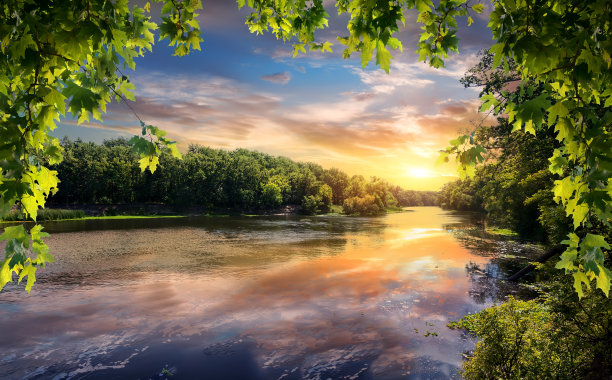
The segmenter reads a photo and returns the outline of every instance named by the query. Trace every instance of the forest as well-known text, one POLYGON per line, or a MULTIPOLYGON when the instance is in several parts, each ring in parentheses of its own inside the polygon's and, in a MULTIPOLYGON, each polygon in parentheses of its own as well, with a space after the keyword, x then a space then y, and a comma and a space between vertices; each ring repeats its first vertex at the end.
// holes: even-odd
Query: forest
POLYGON ((139 160, 128 140, 120 138, 105 141, 100 145, 90 142, 74 141, 64 138, 61 143, 64 153, 64 160, 52 168, 57 171, 61 186, 60 190, 49 199, 50 204, 60 207, 64 205, 150 203, 170 205, 178 209, 194 206, 200 206, 209 211, 225 209, 247 212, 270 210, 288 205, 300 205, 304 213, 317 214, 330 212, 332 205, 342 206, 343 213, 354 215, 380 215, 387 211, 409 206, 434 206, 437 199, 437 192, 406 190, 375 177, 367 179, 360 175, 350 176, 336 168, 326 169, 317 164, 296 162, 284 157, 275 157, 259 152, 242 149, 231 151, 191 145, 180 160, 167 153, 161 154, 158 167, 153 173, 140 171, 139 160))

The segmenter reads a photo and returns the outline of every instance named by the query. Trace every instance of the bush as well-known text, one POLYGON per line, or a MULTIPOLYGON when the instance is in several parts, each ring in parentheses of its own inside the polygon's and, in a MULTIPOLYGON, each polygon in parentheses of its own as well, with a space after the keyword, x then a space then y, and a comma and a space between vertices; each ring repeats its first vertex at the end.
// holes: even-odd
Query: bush
POLYGON ((382 203, 378 198, 372 195, 366 195, 362 197, 357 196, 346 199, 343 204, 343 209, 346 214, 351 215, 371 216, 375 215, 379 215, 385 213, 384 205, 382 203))
POLYGON ((281 190, 279 186, 273 183, 268 183, 262 186, 262 191, 260 201, 261 206, 265 208, 273 208, 278 206, 282 204, 283 199, 281 190))
POLYGON ((318 190, 317 196, 320 201, 320 212, 325 213, 330 212, 333 198, 333 193, 331 188, 328 184, 323 184, 318 190))
POLYGON ((469 379, 484 379, 499 378, 503 379, 544 378, 551 378, 562 360, 561 353, 556 352, 556 347, 550 339, 552 318, 547 308, 535 301, 520 301, 510 297, 507 302, 491 307, 473 315, 468 315, 454 325, 464 328, 482 339, 477 343, 473 356, 463 366, 462 376, 469 379))
POLYGON ((570 284, 561 280, 550 289, 545 298, 540 300, 520 301, 510 297, 507 302, 491 307, 473 315, 469 315, 456 322, 449 324, 450 328, 457 327, 464 328, 480 338, 472 355, 463 365, 462 376, 468 379, 523 379, 610 378, 612 374, 612 301, 598 291, 589 292, 587 297, 579 301, 570 284))
POLYGON ((321 201, 318 197, 313 195, 308 195, 310 196, 305 196, 302 201, 302 212, 309 215, 315 215, 320 213, 321 211, 322 202, 321 201))

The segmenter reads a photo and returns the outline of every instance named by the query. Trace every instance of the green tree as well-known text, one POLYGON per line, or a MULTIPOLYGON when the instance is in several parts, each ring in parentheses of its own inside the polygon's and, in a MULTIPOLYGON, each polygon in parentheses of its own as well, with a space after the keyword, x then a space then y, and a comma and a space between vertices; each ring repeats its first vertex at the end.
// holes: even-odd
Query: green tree
POLYGON ((273 208, 280 205, 283 199, 281 190, 279 186, 274 183, 269 182, 262 186, 262 192, 260 201, 262 206, 266 208, 273 208))
POLYGON ((331 188, 333 195, 333 204, 341 204, 344 200, 344 191, 348 185, 349 181, 349 178, 347 174, 336 168, 332 168, 323 172, 322 181, 325 182, 331 188))

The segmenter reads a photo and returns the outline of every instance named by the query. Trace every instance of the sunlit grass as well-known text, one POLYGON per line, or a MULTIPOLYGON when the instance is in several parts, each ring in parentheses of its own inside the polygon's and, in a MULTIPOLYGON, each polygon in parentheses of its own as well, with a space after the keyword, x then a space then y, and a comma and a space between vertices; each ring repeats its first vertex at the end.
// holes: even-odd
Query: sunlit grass
POLYGON ((499 228, 487 228, 486 231, 491 234, 497 235, 512 236, 516 236, 519 234, 518 233, 509 229, 499 228))

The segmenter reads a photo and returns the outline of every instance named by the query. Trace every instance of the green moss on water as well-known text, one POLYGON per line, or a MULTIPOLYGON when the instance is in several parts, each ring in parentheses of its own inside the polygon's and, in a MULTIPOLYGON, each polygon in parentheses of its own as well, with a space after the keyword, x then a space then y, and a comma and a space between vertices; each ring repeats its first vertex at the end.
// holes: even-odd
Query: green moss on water
POLYGON ((509 229, 497 228, 487 228, 486 231, 491 234, 497 235, 512 236, 518 236, 518 233, 509 229))

